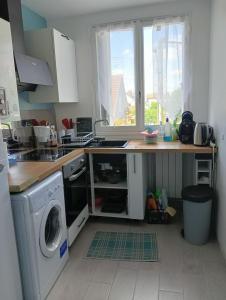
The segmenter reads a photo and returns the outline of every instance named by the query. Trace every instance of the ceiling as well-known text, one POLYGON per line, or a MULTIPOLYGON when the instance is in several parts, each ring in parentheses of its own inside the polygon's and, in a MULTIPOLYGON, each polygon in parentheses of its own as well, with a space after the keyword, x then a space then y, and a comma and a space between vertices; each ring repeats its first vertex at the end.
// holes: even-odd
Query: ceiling
POLYGON ((50 19, 66 17, 86 14, 117 9, 124 8, 132 7, 149 4, 164 2, 170 2, 175 0, 37 0, 22 0, 22 3, 41 15, 45 17, 50 19))

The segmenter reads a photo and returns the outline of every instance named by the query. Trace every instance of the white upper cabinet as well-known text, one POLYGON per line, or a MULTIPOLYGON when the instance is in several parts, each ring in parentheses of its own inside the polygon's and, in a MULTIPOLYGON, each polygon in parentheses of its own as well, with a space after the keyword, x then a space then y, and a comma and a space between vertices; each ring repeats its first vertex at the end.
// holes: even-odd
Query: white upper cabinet
POLYGON ((18 97, 15 69, 12 42, 10 26, 9 22, 6 21, 0 18, 0 71, 1 69, 0 76, 0 118, 3 122, 12 121, 16 121, 20 120, 20 113, 18 97))
POLYGON ((30 102, 43 103, 65 103, 78 102, 77 76, 76 67, 76 63, 75 46, 74 41, 67 36, 52 28, 47 28, 39 30, 25 32, 25 39, 27 54, 44 60, 48 62, 52 76, 53 82, 53 86, 38 86, 35 92, 30 92, 29 95, 30 102))

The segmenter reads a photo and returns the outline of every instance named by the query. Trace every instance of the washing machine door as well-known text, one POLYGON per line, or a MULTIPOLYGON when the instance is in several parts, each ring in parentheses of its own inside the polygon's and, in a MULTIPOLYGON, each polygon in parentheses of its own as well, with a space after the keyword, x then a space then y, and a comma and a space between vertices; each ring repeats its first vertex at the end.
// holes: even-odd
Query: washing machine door
POLYGON ((49 258, 53 256, 58 249, 60 245, 62 238, 63 233, 62 210, 62 209, 59 202, 55 201, 54 201, 49 202, 49 203, 44 211, 42 218, 40 230, 40 245, 41 251, 44 256, 49 258))

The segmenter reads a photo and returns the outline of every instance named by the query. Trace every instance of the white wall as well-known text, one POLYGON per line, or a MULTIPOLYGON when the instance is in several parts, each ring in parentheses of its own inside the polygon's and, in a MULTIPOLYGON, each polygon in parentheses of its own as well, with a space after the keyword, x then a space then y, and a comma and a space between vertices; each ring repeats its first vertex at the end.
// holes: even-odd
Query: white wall
POLYGON ((226 37, 225 33, 226 25, 226 0, 212 0, 212 23, 211 46, 210 82, 210 95, 209 118, 210 122, 214 127, 219 149, 217 167, 217 180, 218 202, 218 217, 217 232, 220 245, 226 259, 226 37))
POLYGON ((49 25, 51 25, 71 36, 76 42, 78 69, 78 84, 80 103, 76 104, 59 104, 55 105, 56 115, 59 125, 61 125, 60 120, 64 117, 89 116, 93 115, 95 99, 95 88, 93 80, 93 73, 91 31, 93 25, 120 20, 154 17, 155 16, 161 16, 187 14, 191 15, 192 34, 191 43, 191 48, 193 75, 193 80, 192 82, 193 88, 191 108, 197 121, 207 121, 208 115, 208 109, 207 105, 209 96, 209 43, 210 21, 210 0, 179 0, 171 3, 158 4, 127 9, 121 9, 116 11, 94 14, 58 20, 49 21, 49 25))

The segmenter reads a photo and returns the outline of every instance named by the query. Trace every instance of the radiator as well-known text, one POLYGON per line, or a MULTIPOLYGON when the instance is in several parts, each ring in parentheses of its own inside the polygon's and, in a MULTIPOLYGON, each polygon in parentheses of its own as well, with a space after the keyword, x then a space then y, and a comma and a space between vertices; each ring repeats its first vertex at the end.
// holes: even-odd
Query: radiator
POLYGON ((177 198, 181 198, 182 182, 182 153, 169 152, 167 153, 157 153, 156 156, 156 186, 157 190, 162 190, 160 189, 165 188, 167 192, 168 197, 177 198))

